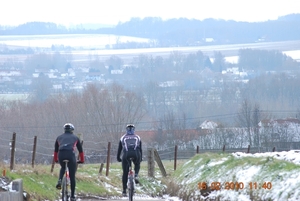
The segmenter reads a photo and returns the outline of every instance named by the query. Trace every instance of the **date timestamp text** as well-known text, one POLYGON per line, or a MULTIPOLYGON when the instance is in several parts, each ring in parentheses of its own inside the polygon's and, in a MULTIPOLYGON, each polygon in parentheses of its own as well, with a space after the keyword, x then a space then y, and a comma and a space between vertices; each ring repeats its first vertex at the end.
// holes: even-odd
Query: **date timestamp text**
POLYGON ((223 189, 228 190, 241 190, 247 188, 251 190, 262 189, 260 188, 269 190, 272 189, 272 183, 270 182, 264 182, 260 183, 256 182, 250 182, 246 183, 242 182, 223 182, 225 183, 217 182, 213 182, 209 183, 205 182, 198 182, 198 189, 200 190, 204 190, 208 189, 213 190, 219 190, 223 189))

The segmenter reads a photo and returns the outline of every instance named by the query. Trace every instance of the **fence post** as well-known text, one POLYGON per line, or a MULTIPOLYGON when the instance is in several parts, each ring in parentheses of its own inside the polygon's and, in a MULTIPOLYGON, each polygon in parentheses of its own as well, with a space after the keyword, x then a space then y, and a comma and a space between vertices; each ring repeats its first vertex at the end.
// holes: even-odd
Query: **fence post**
POLYGON ((12 137, 11 144, 11 155, 10 166, 10 170, 13 170, 14 169, 15 157, 15 151, 16 137, 16 133, 14 132, 12 137))
POLYGON ((225 145, 223 145, 223 152, 225 152, 225 145))
POLYGON ((197 145, 196 153, 199 154, 199 146, 197 145))
POLYGON ((250 153, 250 145, 248 145, 247 153, 250 153))
POLYGON ((110 156, 111 142, 108 142, 107 158, 106 171, 106 176, 110 175, 109 174, 109 170, 110 160, 110 156))
POLYGON ((148 155, 147 153, 148 159, 148 176, 150 177, 154 177, 154 169, 155 165, 154 160, 154 150, 153 148, 149 148, 148 151, 148 155))
POLYGON ((168 176, 167 175, 166 171, 161 160, 159 155, 156 149, 154 149, 154 153, 155 159, 160 169, 163 176, 164 177, 168 176))
POLYGON ((177 160, 177 152, 178 148, 176 144, 175 146, 174 157, 174 170, 176 170, 177 160))
POLYGON ((36 153, 37 140, 37 136, 35 136, 34 139, 33 149, 32 158, 32 168, 34 168, 34 164, 36 153))
POLYGON ((99 171, 99 174, 102 175, 102 171, 103 169, 104 163, 101 163, 99 171))
POLYGON ((53 173, 54 168, 55 164, 54 157, 51 158, 53 158, 50 172, 53 173))
POLYGON ((275 152, 275 148, 274 146, 272 151, 275 152))

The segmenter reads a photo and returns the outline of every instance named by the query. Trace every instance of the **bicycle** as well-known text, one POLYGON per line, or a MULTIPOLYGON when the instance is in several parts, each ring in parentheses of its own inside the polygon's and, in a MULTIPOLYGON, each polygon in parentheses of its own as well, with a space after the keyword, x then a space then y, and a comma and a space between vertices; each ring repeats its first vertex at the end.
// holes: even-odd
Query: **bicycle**
MULTIPOLYGON (((62 192, 61 190, 62 201, 68 201, 71 196, 70 185, 70 181, 68 165, 69 160, 63 160, 63 161, 65 164, 65 174, 63 175, 62 182, 62 192)), ((77 161, 77 164, 81 164, 83 162, 77 161)))
POLYGON ((134 190, 135 192, 135 187, 134 172, 132 168, 132 162, 133 158, 130 158, 129 168, 128 177, 127 186, 129 194, 129 201, 132 201, 133 200, 134 190))
POLYGON ((62 201, 68 201, 68 200, 70 197, 70 181, 68 165, 69 160, 63 160, 63 161, 65 164, 65 173, 62 179, 62 189, 61 193, 62 197, 62 201))

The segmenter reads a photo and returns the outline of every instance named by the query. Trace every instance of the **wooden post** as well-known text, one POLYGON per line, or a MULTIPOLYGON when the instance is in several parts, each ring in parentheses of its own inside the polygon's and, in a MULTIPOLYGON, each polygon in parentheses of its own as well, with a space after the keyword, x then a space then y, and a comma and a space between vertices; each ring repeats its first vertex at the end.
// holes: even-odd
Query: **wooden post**
POLYGON ((225 144, 223 147, 223 152, 225 152, 225 144))
POLYGON ((53 158, 51 168, 51 173, 53 173, 54 168, 55 164, 54 157, 53 158))
POLYGON ((34 139, 33 149, 32 158, 32 168, 34 168, 34 164, 36 153, 37 140, 37 136, 35 136, 34 139))
POLYGON ((10 166, 10 170, 13 170, 14 169, 15 157, 15 150, 16 138, 16 134, 14 131, 12 138, 10 146, 11 144, 11 155, 10 166))
POLYGON ((197 146, 196 152, 198 155, 200 151, 199 150, 199 146, 197 146))
POLYGON ((107 160, 106 164, 107 162, 106 167, 106 176, 110 175, 109 174, 109 170, 110 160, 110 156, 111 142, 108 142, 107 158, 107 160))
POLYGON ((154 153, 155 159, 161 171, 163 177, 166 177, 167 175, 166 171, 161 160, 159 155, 156 149, 154 149, 154 153))
POLYGON ((275 152, 275 148, 274 146, 272 151, 275 152))
POLYGON ((103 166, 104 168, 104 163, 101 163, 99 171, 100 176, 102 174, 103 166))
POLYGON ((248 145, 247 153, 250 153, 250 145, 248 145))
POLYGON ((177 152, 178 148, 176 144, 175 146, 174 157, 174 170, 176 170, 177 160, 177 152))
POLYGON ((149 148, 148 151, 148 155, 147 153, 148 159, 148 176, 150 177, 154 177, 154 170, 155 166, 154 159, 154 150, 153 148, 149 148))

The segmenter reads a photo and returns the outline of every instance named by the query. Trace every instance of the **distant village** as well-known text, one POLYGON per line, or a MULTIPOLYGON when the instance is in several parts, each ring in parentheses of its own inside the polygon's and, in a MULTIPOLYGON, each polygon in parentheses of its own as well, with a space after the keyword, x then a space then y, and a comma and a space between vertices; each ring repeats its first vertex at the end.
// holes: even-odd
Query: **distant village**
MULTIPOLYGON (((0 69, 0 94, 27 94, 33 92, 32 84, 34 79, 39 77, 40 75, 47 76, 51 82, 52 88, 52 93, 67 91, 79 91, 83 90, 86 85, 94 82, 98 84, 108 84, 112 83, 116 80, 120 80, 124 70, 110 70, 109 75, 106 75, 100 72, 91 71, 89 67, 80 67, 78 68, 69 68, 67 73, 62 73, 55 69, 51 69, 48 71, 37 69, 30 75, 22 70, 0 69)), ((222 75, 226 76, 226 78, 235 82, 248 82, 247 77, 249 73, 251 74, 252 72, 240 72, 238 67, 232 67, 222 71, 222 75)), ((178 81, 173 80, 159 83, 159 87, 172 87, 180 85, 178 81)), ((207 68, 201 72, 197 73, 204 74, 207 76, 212 75, 213 77, 214 72, 207 68)))

